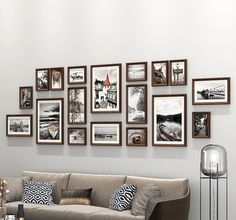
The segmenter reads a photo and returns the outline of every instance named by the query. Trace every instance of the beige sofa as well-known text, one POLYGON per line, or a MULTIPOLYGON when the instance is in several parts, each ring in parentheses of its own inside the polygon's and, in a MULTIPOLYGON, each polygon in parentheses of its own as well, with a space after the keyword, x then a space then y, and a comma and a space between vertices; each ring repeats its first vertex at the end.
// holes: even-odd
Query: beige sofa
MULTIPOLYGON (((152 178, 118 175, 99 175, 91 174, 69 173, 51 173, 24 171, 23 176, 31 176, 33 181, 56 181, 53 193, 53 198, 56 204, 52 206, 32 204, 24 204, 26 220, 144 220, 145 216, 136 216, 132 215, 131 210, 126 210, 121 212, 112 210, 107 207, 112 194, 116 188, 125 183, 138 185, 138 191, 141 186, 151 183, 160 187, 161 193, 161 197, 152 201, 149 201, 146 209, 146 219, 151 220, 187 220, 188 218, 190 198, 188 180, 186 179, 168 179, 152 178), (76 189, 93 188, 91 196, 91 206, 79 205, 58 205, 61 195, 61 189, 76 189)), ((7 204, 7 213, 16 214, 18 205, 21 201, 14 201, 7 204)))

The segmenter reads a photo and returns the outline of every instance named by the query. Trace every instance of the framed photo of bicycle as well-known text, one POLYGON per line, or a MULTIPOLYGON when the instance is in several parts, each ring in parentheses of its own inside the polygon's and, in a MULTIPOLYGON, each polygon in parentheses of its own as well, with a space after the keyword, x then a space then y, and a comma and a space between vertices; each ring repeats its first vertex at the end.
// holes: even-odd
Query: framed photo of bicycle
POLYGON ((175 94, 173 95, 153 95, 152 98, 153 111, 152 115, 153 121, 152 127, 153 131, 153 136, 152 140, 153 146, 162 146, 169 147, 173 146, 178 147, 182 147, 186 146, 187 142, 187 128, 186 130, 187 122, 187 94, 175 94))

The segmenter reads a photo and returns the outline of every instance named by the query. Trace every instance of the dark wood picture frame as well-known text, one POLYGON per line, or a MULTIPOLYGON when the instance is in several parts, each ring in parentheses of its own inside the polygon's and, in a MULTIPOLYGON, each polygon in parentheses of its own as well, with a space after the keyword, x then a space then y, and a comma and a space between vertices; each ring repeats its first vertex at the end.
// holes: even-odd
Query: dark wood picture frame
POLYGON ((50 68, 50 76, 49 74, 50 78, 49 82, 50 84, 50 90, 53 91, 59 91, 64 90, 64 67, 52 67, 54 68, 50 68), (57 88, 54 84, 53 86, 55 80, 55 82, 57 81, 52 78, 55 76, 60 78, 60 83, 59 81, 58 86, 57 88))
POLYGON ((187 144, 187 94, 173 94, 171 95, 153 95, 152 98, 152 146, 173 147, 185 147, 187 144), (159 98, 164 100, 164 106, 158 107, 159 111, 163 111, 163 113, 159 115, 160 120, 163 120, 158 127, 157 118, 154 114, 157 114, 156 109, 156 98, 158 101, 158 97, 159 98), (169 122, 173 122, 177 124, 176 128, 179 128, 179 132, 175 129, 167 127, 164 123, 168 124, 169 122), (171 112, 173 106, 173 110, 180 110, 180 113, 176 112, 171 112), (179 98, 179 101, 174 102, 174 98, 179 98), (162 129, 162 131, 157 132, 157 128, 158 130, 162 129), (178 133, 181 131, 181 138, 178 133), (168 114, 164 111, 169 111, 168 114), (157 135, 159 140, 156 139, 157 135), (181 123, 178 121, 181 120, 181 123))
POLYGON ((68 127, 68 133, 67 131, 68 135, 68 145, 79 146, 86 146, 87 144, 87 128, 83 127, 84 128, 80 127, 68 127), (70 141, 70 132, 71 130, 75 130, 75 129, 79 130, 83 130, 84 132, 84 142, 82 143, 76 143, 76 140, 74 143, 70 141))
MULTIPOLYGON (((121 146, 122 144, 122 122, 114 122, 108 121, 110 122, 91 122, 90 125, 90 140, 91 146, 121 146), (117 130, 119 134, 119 135, 117 134, 118 138, 117 136, 118 140, 117 143, 113 142, 113 143, 111 142, 112 136, 111 134, 100 135, 100 138, 111 138, 107 140, 110 142, 105 142, 95 143, 93 140, 94 134, 93 130, 93 126, 95 126, 96 125, 100 125, 104 127, 100 127, 102 128, 106 128, 104 126, 107 125, 114 125, 118 126, 117 130)), ((111 131, 111 127, 110 126, 109 131, 111 131)))
MULTIPOLYGON (((87 66, 71 66, 67 68, 67 79, 68 85, 86 84, 87 82, 87 66), (77 81, 73 82, 72 83, 70 79, 71 77, 71 73, 70 71, 74 69, 76 70, 78 69, 82 69, 83 71, 83 80, 79 81, 81 80, 77 79, 77 81)), ((78 78, 81 77, 81 75, 75 75, 74 78, 78 78)))
POLYGON ((121 113, 122 105, 121 89, 122 85, 121 86, 122 78, 122 64, 107 64, 103 65, 91 65, 91 73, 90 71, 91 77, 91 103, 90 107, 91 109, 91 113, 121 113), (118 71, 116 79, 118 81, 110 83, 109 77, 107 80, 108 73, 113 66, 118 71), (97 69, 103 69, 104 74, 100 71, 101 74, 103 74, 103 78, 97 79, 96 77, 96 89, 94 88, 94 78, 97 76, 94 76, 96 68, 97 69), (103 88, 107 86, 103 84, 105 83, 103 82, 107 82, 108 86, 112 86, 112 88, 107 89, 106 92, 108 93, 109 89, 111 94, 106 94, 108 95, 105 98, 103 92, 103 88), (100 109, 100 104, 102 101, 104 106, 100 109), (94 98, 94 89, 95 91, 95 93, 97 93, 94 98), (99 95, 100 91, 103 95, 99 95), (111 109, 107 107, 112 106, 111 109), (116 110, 112 110, 115 105, 114 109, 116 110), (107 106, 105 108, 104 105, 105 105, 107 106), (97 100, 101 101, 99 102, 97 100))
POLYGON ((192 112, 192 138, 210 138, 211 136, 211 113, 209 112, 192 112), (205 115, 206 119, 205 117, 204 120, 199 120, 201 119, 197 118, 196 119, 197 115, 205 115), (196 123, 198 123, 198 129, 196 123), (200 132, 199 133, 199 134, 196 133, 200 132))
POLYGON ((168 86, 169 84, 169 62, 168 60, 165 60, 161 61, 153 61, 152 64, 152 86, 155 87, 164 86, 168 86), (155 66, 155 65, 159 65, 161 67, 157 67, 160 69, 156 69, 155 66), (163 71, 163 65, 165 65, 165 69, 163 71))
MULTIPOLYGON (((147 122, 147 84, 134 84, 132 85, 126 85, 126 123, 129 124, 146 124, 147 122), (129 91, 130 87, 131 89, 132 87, 141 88, 143 87, 144 88, 144 92, 143 96, 144 100, 144 106, 143 113, 145 114, 140 114, 142 113, 141 110, 138 110, 137 107, 139 103, 135 103, 136 105, 136 107, 134 109, 134 106, 130 106, 129 91), (132 120, 133 121, 129 120, 129 112, 131 108, 133 111, 134 112, 131 114, 135 114, 135 110, 137 114, 134 119, 132 120), (141 119, 144 115, 144 119, 140 120, 138 120, 140 117, 141 119), (135 118, 137 118, 136 120, 135 118), (136 108, 136 111, 135 109, 136 108)), ((134 100, 133 98, 132 100, 134 100)))
POLYGON ((129 146, 133 146, 137 147, 136 146, 140 147, 147 146, 147 127, 127 127, 126 130, 126 145, 129 146), (137 130, 137 132, 131 135, 134 135, 131 137, 129 137, 129 130, 137 130), (140 136, 143 134, 138 133, 138 130, 142 130, 144 134, 143 136, 145 137, 140 136), (132 143, 130 143, 129 139, 132 139, 132 143))
POLYGON ((35 70, 35 88, 37 92, 45 91, 49 91, 49 84, 50 76, 49 78, 50 73, 49 68, 40 68, 35 70), (43 74, 44 72, 45 76, 44 75, 43 80, 39 75, 39 74, 43 74), (47 82, 44 82, 45 81, 47 82))
POLYGON ((19 108, 22 109, 32 109, 33 107, 33 87, 31 86, 26 86, 22 87, 19 87, 19 108), (25 94, 26 93, 28 94, 25 94))
MULTIPOLYGON (((177 60, 170 60, 170 70, 169 85, 172 86, 182 86, 187 85, 187 72, 188 74, 187 67, 187 59, 179 59, 177 60), (172 78, 174 74, 176 74, 177 75, 176 80, 179 80, 179 74, 183 74, 183 80, 179 82, 174 82, 174 80, 172 80, 172 78), (177 66, 178 64, 177 69, 173 69, 172 64, 175 64, 173 63, 178 63, 176 64, 177 66), (181 67, 179 68, 179 63, 183 63, 182 66, 182 70, 181 67), (174 72, 175 70, 175 73, 173 73, 174 72)), ((174 77, 175 79, 175 76, 174 77)))
POLYGON ((200 78, 192 79, 192 104, 195 105, 219 105, 230 104, 231 94, 230 95, 231 85, 231 78, 229 77, 215 77, 211 78, 200 78), (218 84, 212 85, 209 86, 211 87, 197 88, 201 86, 196 86, 196 83, 202 83, 207 82, 209 81, 215 82, 220 81, 225 81, 225 86, 223 82, 221 88, 218 84), (201 97, 199 100, 195 100, 198 99, 198 96, 201 97), (196 90, 201 89, 201 92, 196 90), (221 98, 224 97, 223 99, 221 98))
POLYGON ((133 62, 131 63, 126 63, 126 81, 128 82, 132 82, 147 81, 147 77, 148 67, 147 62, 133 62), (132 66, 141 66, 143 65, 144 76, 139 78, 134 78, 132 79, 129 75, 129 70, 130 72, 129 68, 132 66))

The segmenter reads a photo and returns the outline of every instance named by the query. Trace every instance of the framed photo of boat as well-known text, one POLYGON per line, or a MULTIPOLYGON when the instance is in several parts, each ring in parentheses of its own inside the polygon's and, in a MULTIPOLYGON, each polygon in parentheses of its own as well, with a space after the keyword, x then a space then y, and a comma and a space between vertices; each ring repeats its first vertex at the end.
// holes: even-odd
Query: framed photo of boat
POLYGON ((60 145, 64 144, 64 99, 62 98, 57 98, 53 99, 37 99, 36 102, 37 107, 36 110, 36 143, 39 144, 53 144, 60 145))
POLYGON ((83 146, 87 144, 87 128, 70 127, 69 129, 68 127, 68 145, 79 145, 83 146))
POLYGON ((170 86, 180 86, 187 85, 187 59, 183 59, 181 60, 171 60, 170 63, 170 86))
POLYGON ((127 63, 126 66, 126 81, 129 82, 146 81, 147 79, 147 62, 137 62, 133 63, 127 63))
POLYGON ((35 83, 36 87, 36 91, 48 91, 49 89, 49 68, 43 68, 39 69, 36 69, 35 75, 36 73, 35 83))
POLYGON ((60 90, 64 90, 64 67, 58 67, 54 68, 50 68, 50 81, 49 79, 50 85, 50 90, 55 91, 60 90))
POLYGON ((192 104, 195 105, 207 105, 226 104, 230 104, 230 77, 220 77, 216 78, 203 78, 193 79, 192 82, 192 104))
POLYGON ((91 140, 91 145, 94 146, 121 146, 122 138, 121 139, 122 131, 121 132, 122 128, 121 126, 123 124, 120 122, 91 122, 91 134, 90 132, 91 140))
POLYGON ((27 86, 29 87, 19 87, 19 108, 22 109, 32 109, 33 107, 33 87, 31 86, 27 86))
POLYGON ((120 113, 121 111, 121 64, 109 64, 107 65, 95 65, 91 66, 91 113, 120 113))
POLYGON ((162 86, 168 86, 169 82, 169 66, 168 68, 169 62, 167 61, 153 61, 152 64, 152 85, 153 87, 162 86))
POLYGON ((126 123, 129 124, 146 124, 147 122, 147 85, 145 84, 138 84, 140 85, 134 84, 136 85, 127 85, 126 88, 126 98, 126 123))
POLYGON ((193 112, 192 115, 192 138, 210 138, 211 126, 211 113, 209 112, 193 112))
POLYGON ((153 111, 152 115, 153 119, 153 126, 152 124, 153 132, 153 139, 152 137, 153 146, 164 146, 169 147, 173 146, 178 147, 182 147, 186 146, 187 142, 187 131, 186 127, 187 125, 187 94, 175 94, 173 95, 153 95, 152 97, 153 111))
POLYGON ((143 127, 127 127, 126 130, 126 145, 129 146, 147 146, 147 128, 143 127))
POLYGON ((73 87, 69 88, 68 89, 68 124, 86 124, 86 113, 87 109, 86 105, 87 89, 86 87, 73 87))
POLYGON ((68 67, 68 72, 67 70, 68 78, 68 83, 69 85, 80 84, 86 84, 87 74, 87 67, 85 66, 71 66, 73 67, 68 67))

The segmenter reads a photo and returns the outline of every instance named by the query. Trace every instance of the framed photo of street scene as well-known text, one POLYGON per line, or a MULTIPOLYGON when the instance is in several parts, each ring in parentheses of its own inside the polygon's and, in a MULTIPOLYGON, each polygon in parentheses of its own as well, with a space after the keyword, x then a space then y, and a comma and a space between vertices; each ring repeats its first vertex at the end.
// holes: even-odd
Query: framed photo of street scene
POLYGON ((129 124, 146 124, 147 122, 147 85, 145 84, 138 84, 140 85, 134 84, 136 85, 127 85, 126 88, 126 98, 126 123, 129 124))
POLYGON ((147 128, 143 127, 137 128, 139 127, 127 127, 126 130, 126 145, 129 146, 147 146, 147 128))
POLYGON ((19 108, 22 109, 32 109, 33 107, 33 87, 31 86, 27 86, 29 87, 19 87, 19 108))
POLYGON ((193 112, 192 115, 192 138, 210 138, 211 126, 211 113, 209 112, 193 112))
POLYGON ((54 99, 37 99, 36 102, 36 107, 37 105, 36 112, 36 143, 39 144, 53 144, 60 145, 64 144, 64 99, 62 98, 56 98, 54 99))
POLYGON ((153 119, 153 139, 152 137, 153 146, 163 146, 170 147, 168 146, 182 147, 186 146, 187 142, 187 131, 186 127, 187 125, 186 121, 187 117, 187 94, 175 94, 173 95, 153 95, 152 97, 153 111, 152 115, 153 119))
POLYGON ((126 81, 129 82, 146 81, 147 79, 147 62, 137 62, 133 63, 127 63, 126 66, 126 81))
POLYGON ((55 91, 60 90, 64 90, 64 67, 59 67, 55 68, 50 68, 50 78, 49 83, 50 81, 50 90, 55 91))
POLYGON ((193 79, 192 82, 192 104, 195 105, 207 105, 226 104, 230 104, 230 78, 228 77, 219 77, 217 78, 205 78, 193 79))
POLYGON ((68 89, 68 124, 86 124, 86 116, 87 108, 86 103, 87 91, 86 87, 77 87, 71 88, 73 87, 69 88, 68 89))
POLYGON ((32 135, 33 125, 32 127, 33 121, 32 123, 33 116, 31 115, 6 115, 6 136, 11 137, 31 137, 32 135))
POLYGON ((171 60, 170 63, 170 86, 178 86, 187 85, 187 59, 183 59, 181 60, 171 60))
POLYGON ((68 73, 67 71, 68 77, 68 83, 69 85, 82 84, 86 84, 87 80, 87 67, 85 66, 75 66, 71 67, 68 67, 68 73))
POLYGON ((91 145, 96 146, 121 146, 121 142, 122 140, 121 136, 122 134, 121 129, 122 131, 121 124, 122 126, 121 122, 91 122, 91 134, 90 132, 91 140, 91 145))
POLYGON ((120 113, 121 111, 121 64, 109 64, 107 65, 95 65, 91 66, 91 113, 120 113))
POLYGON ((44 68, 40 69, 36 69, 36 76, 35 81, 36 87, 36 91, 48 91, 49 89, 49 69, 47 68, 44 68))
POLYGON ((72 127, 68 128, 68 145, 70 145, 85 146, 87 143, 87 129, 85 128, 72 127))
POLYGON ((167 61, 153 61, 152 64, 152 85, 153 87, 160 86, 168 86, 169 82, 169 66, 168 68, 169 62, 167 61))

